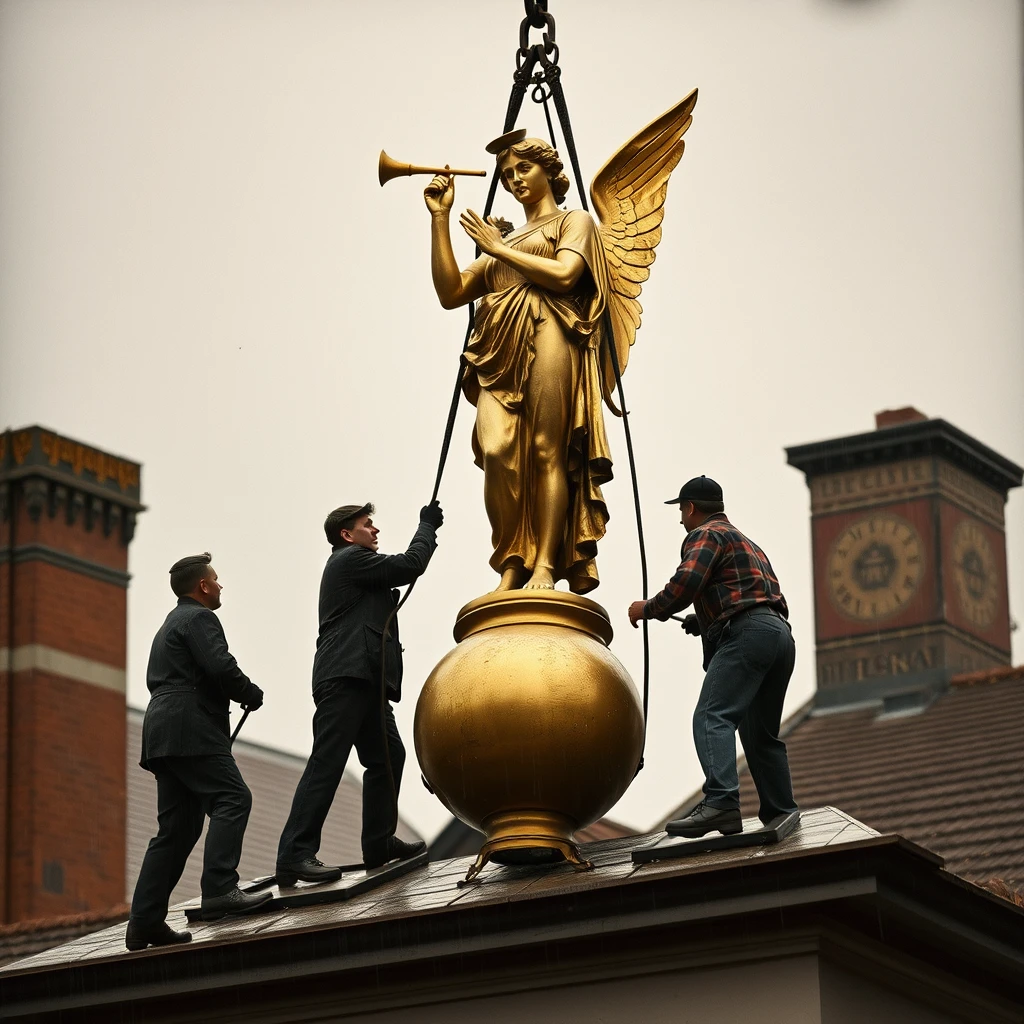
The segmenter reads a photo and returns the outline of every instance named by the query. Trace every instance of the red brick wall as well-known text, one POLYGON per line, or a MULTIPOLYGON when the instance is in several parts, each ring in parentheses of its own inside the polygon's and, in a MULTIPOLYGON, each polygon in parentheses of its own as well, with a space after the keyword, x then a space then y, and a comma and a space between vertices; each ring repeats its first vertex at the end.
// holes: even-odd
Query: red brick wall
MULTIPOLYGON (((0 920, 7 922, 105 909, 123 902, 125 887, 125 694, 120 691, 35 669, 0 675, 0 738, 5 739, 0 763, 0 840, 4 854, 0 882, 0 920)), ((124 671, 126 660, 126 588, 74 570, 31 558, 14 565, 13 636, 8 636, 10 616, 10 565, 0 565, 0 646, 15 649, 38 644, 124 671)), ((45 507, 34 522, 20 500, 12 517, 15 547, 37 543, 114 570, 126 570, 128 550, 118 527, 105 536, 99 517, 88 530, 83 511, 71 525, 62 506, 52 518, 45 507)))
POLYGON ((39 544, 58 549, 69 554, 116 569, 123 570, 127 568, 128 549, 121 539, 120 527, 111 530, 106 537, 100 521, 94 522, 91 531, 85 528, 85 510, 79 512, 73 525, 68 523, 65 510, 62 506, 52 518, 45 509, 38 520, 34 521, 26 515, 21 516, 17 524, 17 545, 39 544))
POLYGON ((123 901, 125 888, 125 699, 122 693, 33 670, 14 674, 13 752, 15 765, 12 793, 12 815, 16 825, 11 838, 9 921, 16 921, 110 907, 123 901))
POLYGON ((126 662, 126 633, 127 591, 122 587, 86 576, 80 573, 39 561, 27 561, 15 566, 15 634, 17 646, 32 643, 42 644, 123 669, 126 662))
MULTIPOLYGON (((9 770, 12 760, 12 735, 8 712, 12 696, 10 674, 0 666, 0 748, 0 923, 10 923, 7 913, 9 885, 8 880, 11 865, 8 842, 13 830, 8 811, 11 797, 9 770)), ((8 561, 0 563, 0 648, 9 649, 13 646, 10 633, 11 619, 11 598, 12 564, 8 561)), ((0 541, 9 557, 13 524, 16 517, 15 495, 11 493, 12 506, 5 522, 0 516, 0 541)))

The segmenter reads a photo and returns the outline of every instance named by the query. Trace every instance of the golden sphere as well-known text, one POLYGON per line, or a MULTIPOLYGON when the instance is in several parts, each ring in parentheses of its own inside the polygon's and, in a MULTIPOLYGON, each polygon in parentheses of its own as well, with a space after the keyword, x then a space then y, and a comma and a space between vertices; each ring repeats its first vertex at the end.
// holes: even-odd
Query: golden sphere
POLYGON ((606 610, 591 600, 563 592, 519 590, 486 595, 467 604, 458 615, 454 633, 457 645, 432 671, 421 692, 415 713, 414 744, 424 777, 445 806, 461 820, 485 833, 488 853, 545 848, 571 855, 573 832, 594 822, 613 806, 632 781, 642 752, 644 723, 641 700, 626 670, 607 647, 613 633, 606 610))

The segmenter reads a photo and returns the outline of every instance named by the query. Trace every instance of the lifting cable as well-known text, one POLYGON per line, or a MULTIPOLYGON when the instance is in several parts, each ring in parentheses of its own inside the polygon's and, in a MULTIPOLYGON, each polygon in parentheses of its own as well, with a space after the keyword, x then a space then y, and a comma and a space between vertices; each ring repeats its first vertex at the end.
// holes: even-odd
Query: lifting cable
MULTIPOLYGON (((529 86, 534 85, 531 98, 543 107, 552 146, 557 149, 554 128, 547 101, 553 100, 583 210, 589 211, 567 106, 561 84, 555 21, 547 9, 547 0, 524 0, 526 15, 520 25, 516 65, 502 133, 514 130, 529 86), (542 42, 529 45, 530 27, 544 30, 542 42), (541 70, 534 70, 539 62, 541 70)), ((603 323, 619 400, 632 483, 642 575, 642 597, 648 598, 648 576, 641 507, 633 446, 611 318, 606 305, 603 323)), ((387 706, 385 664, 385 647, 395 618, 415 588, 415 580, 408 587, 387 618, 382 634, 380 684, 380 717, 387 771, 391 787, 396 828, 398 821, 398 799, 387 740, 386 720, 387 706)), ((430 502, 437 500, 450 448, 462 392, 464 361, 461 353, 430 502)), ((649 700, 649 645, 648 622, 643 621, 643 712, 645 745, 649 700)), ((485 222, 491 213, 500 177, 497 166, 492 174, 483 214, 485 222)), ((462 349, 464 355, 474 329, 475 307, 471 301, 468 308, 468 321, 462 349)), ((642 752, 636 773, 644 767, 642 752)), ((424 786, 433 793, 426 779, 421 776, 424 786)))

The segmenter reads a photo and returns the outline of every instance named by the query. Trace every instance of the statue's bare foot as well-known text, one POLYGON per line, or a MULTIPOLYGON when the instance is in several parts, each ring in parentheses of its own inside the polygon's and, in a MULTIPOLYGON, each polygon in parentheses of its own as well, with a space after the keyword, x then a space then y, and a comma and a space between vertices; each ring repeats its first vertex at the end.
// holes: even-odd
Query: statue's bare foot
POLYGON ((503 572, 500 583, 494 592, 504 592, 522 588, 525 572, 521 566, 513 566, 508 568, 503 572))
POLYGON ((552 570, 544 566, 537 566, 534 571, 530 579, 525 584, 523 589, 553 590, 555 586, 552 570))

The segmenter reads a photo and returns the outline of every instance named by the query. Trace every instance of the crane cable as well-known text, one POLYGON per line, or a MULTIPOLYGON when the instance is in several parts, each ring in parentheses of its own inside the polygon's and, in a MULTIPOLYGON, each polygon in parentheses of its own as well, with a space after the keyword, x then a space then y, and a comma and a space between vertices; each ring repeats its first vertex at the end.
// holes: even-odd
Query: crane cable
MULTIPOLYGON (((529 85, 535 86, 530 98, 543 106, 553 148, 557 148, 553 124, 548 107, 548 98, 554 103, 582 208, 589 211, 567 106, 560 79, 561 73, 554 18, 547 10, 547 0, 524 0, 526 16, 520 25, 516 65, 502 132, 514 130, 529 85), (530 27, 544 30, 543 41, 529 45, 530 27)), ((643 600, 648 598, 648 575, 641 506, 632 439, 611 318, 606 306, 604 317, 604 341, 607 345, 615 378, 631 476, 641 565, 643 600)), ((472 336, 475 322, 475 306, 471 301, 468 308, 468 320, 440 452, 430 504, 437 500, 449 453, 460 401, 465 367, 463 356, 472 336)), ((384 651, 393 622, 415 588, 414 580, 388 616, 382 633, 380 683, 380 717, 386 764, 393 801, 395 828, 398 823, 398 798, 388 744, 386 727, 387 705, 384 651)), ((650 660, 648 623, 643 621, 643 713, 645 746, 649 701, 650 660)), ((500 178, 497 166, 491 176, 483 217, 485 221, 490 216, 500 178)), ((635 772, 644 768, 642 753, 635 772)), ((422 783, 433 793, 428 781, 421 775, 422 783)))

